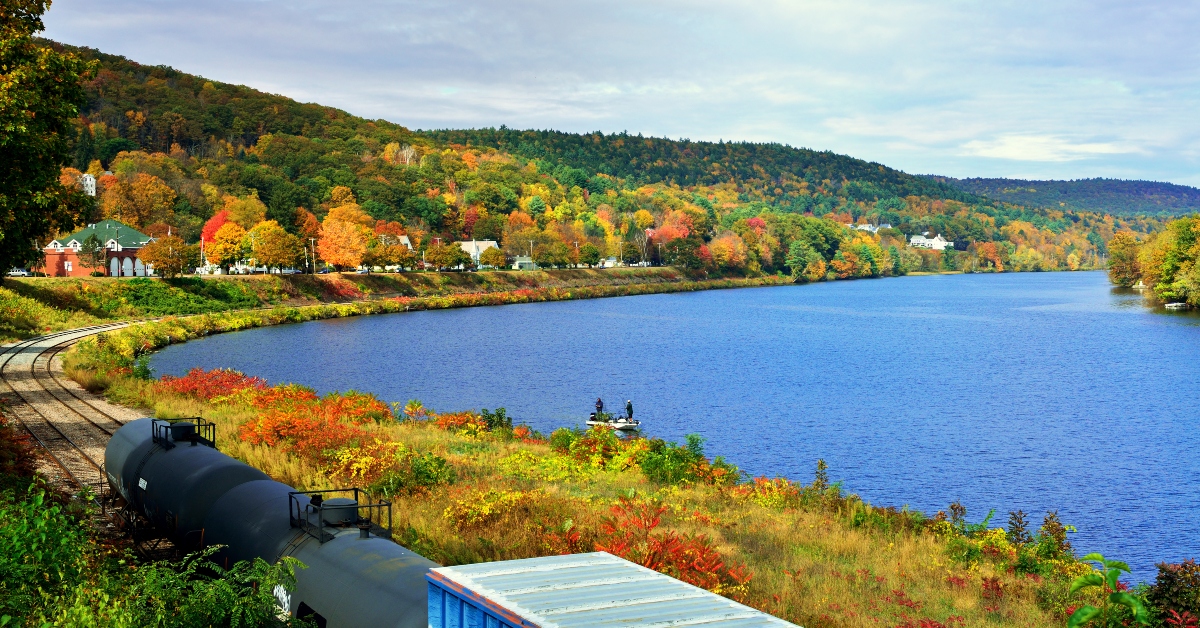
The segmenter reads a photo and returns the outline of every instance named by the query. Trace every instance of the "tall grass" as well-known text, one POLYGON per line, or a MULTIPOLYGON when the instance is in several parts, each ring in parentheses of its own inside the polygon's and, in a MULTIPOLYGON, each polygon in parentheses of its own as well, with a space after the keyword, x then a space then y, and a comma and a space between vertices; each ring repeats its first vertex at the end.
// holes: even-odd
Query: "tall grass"
MULTIPOLYGON (((760 609, 806 626, 1048 626, 1061 624, 1070 607, 1087 601, 1067 593, 1070 577, 1090 570, 1047 534, 1016 544, 1003 529, 968 524, 960 509, 928 519, 919 513, 874 507, 830 484, 821 465, 811 485, 780 480, 739 478, 735 467, 705 458, 696 442, 683 447, 646 439, 620 440, 605 432, 560 431, 548 440, 521 428, 490 427, 480 414, 463 412, 407 418, 402 414, 372 419, 342 419, 357 435, 327 451, 300 448, 306 434, 292 434, 272 446, 248 443, 245 435, 259 433, 276 408, 256 407, 255 396, 279 389, 181 394, 175 391, 196 389, 140 380, 119 373, 108 376, 108 396, 117 401, 145 406, 161 417, 202 416, 217 423, 219 448, 298 488, 315 489, 349 485, 391 486, 396 541, 444 565, 623 547, 630 538, 643 549, 627 548, 627 556, 686 579, 717 573, 705 586, 760 609), (454 473, 437 481, 389 484, 380 480, 395 472, 396 460, 412 460, 416 455, 442 459, 454 473), (682 461, 684 473, 663 475, 662 457, 682 461), (661 510, 658 521, 646 523, 628 513, 661 510), (702 555, 710 569, 698 570, 688 561, 702 555), (662 556, 645 558, 651 550, 662 556)), ((297 406, 296 420, 306 420, 337 395, 297 406)))

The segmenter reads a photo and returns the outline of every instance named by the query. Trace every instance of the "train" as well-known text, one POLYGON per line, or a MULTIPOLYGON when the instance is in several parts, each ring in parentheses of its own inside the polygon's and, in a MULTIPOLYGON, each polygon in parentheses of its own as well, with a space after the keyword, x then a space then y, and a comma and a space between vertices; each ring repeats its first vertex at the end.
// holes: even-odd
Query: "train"
POLYGON ((202 419, 168 419, 142 418, 127 423, 115 432, 106 447, 104 468, 115 519, 121 527, 136 535, 167 537, 181 552, 221 545, 211 559, 225 568, 239 561, 260 558, 272 564, 285 557, 294 557, 307 567, 296 571, 296 584, 292 591, 275 590, 281 607, 293 616, 308 618, 322 628, 365 626, 424 628, 428 625, 426 574, 439 565, 395 543, 390 538, 392 504, 383 500, 373 502, 359 488, 301 491, 271 479, 266 474, 217 450, 215 425, 202 419))

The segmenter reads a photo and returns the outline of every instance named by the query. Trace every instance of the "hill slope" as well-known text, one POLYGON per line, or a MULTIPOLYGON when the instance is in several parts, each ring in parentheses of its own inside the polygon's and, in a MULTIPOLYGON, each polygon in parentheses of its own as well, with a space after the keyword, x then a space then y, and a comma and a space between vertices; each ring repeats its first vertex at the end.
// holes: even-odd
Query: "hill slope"
POLYGON ((1038 208, 1081 210, 1127 216, 1137 214, 1156 215, 1181 215, 1200 211, 1200 189, 1188 186, 1150 181, 1094 178, 1067 181, 975 178, 959 179, 934 176, 931 180, 951 185, 967 193, 983 196, 998 201, 1038 208))
POLYGON ((120 217, 151 234, 173 232, 195 243, 207 221, 225 212, 247 230, 267 218, 315 248, 329 215, 354 216, 361 229, 374 224, 376 235, 406 233, 418 248, 465 238, 496 240, 510 257, 528 253, 533 240, 547 265, 560 266, 600 255, 737 272, 790 271, 811 265, 813 278, 875 276, 919 270, 1091 268, 1102 263, 1107 240, 1120 228, 1149 233, 1158 222, 1058 209, 1038 210, 989 200, 939 181, 842 155, 774 144, 693 142, 634 136, 489 129, 414 132, 393 122, 365 120, 340 110, 208 80, 167 67, 151 67, 91 49, 71 49, 98 64, 98 74, 84 85, 89 99, 78 121, 75 167, 102 176, 98 182, 98 215, 120 217), (958 243, 959 253, 923 258, 904 246, 905 237, 924 232, 939 233, 958 243), (890 223, 895 228, 875 235, 845 228, 852 223, 890 223))

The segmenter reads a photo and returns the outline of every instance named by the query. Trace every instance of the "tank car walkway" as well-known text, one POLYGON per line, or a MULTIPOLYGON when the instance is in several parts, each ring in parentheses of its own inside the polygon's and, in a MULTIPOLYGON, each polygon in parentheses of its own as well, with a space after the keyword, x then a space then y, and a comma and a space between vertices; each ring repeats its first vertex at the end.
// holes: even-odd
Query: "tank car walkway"
POLYGON ((110 436, 123 424, 142 415, 133 410, 112 404, 88 392, 64 375, 59 354, 81 338, 122 327, 128 323, 114 323, 49 334, 0 348, 0 400, 5 415, 22 425, 49 455, 39 470, 55 484, 74 490, 87 486, 97 488, 103 481, 101 470, 104 458, 104 449, 110 436))

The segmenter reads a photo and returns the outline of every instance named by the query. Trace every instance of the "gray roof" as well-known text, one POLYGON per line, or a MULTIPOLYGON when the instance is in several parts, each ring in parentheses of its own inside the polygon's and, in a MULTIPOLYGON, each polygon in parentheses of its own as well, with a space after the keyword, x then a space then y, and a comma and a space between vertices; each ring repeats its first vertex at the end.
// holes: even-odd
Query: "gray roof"
POLYGON ((431 569, 431 578, 448 580, 542 628, 558 628, 624 626, 680 626, 699 625, 725 628, 795 626, 790 623, 607 553, 592 553, 506 561, 431 569))

